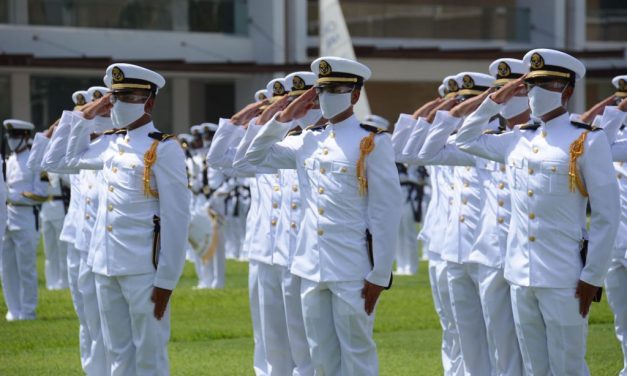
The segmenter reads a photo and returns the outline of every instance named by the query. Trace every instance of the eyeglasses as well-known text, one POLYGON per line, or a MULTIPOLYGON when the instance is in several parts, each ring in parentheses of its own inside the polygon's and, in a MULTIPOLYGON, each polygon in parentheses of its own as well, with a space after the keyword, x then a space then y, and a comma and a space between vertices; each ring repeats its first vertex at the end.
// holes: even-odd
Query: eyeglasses
POLYGON ((355 87, 354 85, 325 85, 323 86, 315 86, 316 94, 319 95, 323 93, 324 92, 326 92, 330 94, 343 94, 348 93, 353 91, 355 87))
POLYGON ((150 96, 150 95, 135 94, 129 93, 113 93, 110 98, 110 102, 113 104, 119 101, 127 103, 139 104, 140 103, 145 103, 150 96))
POLYGON ((539 87, 546 90, 555 91, 563 91, 567 85, 567 83, 560 81, 551 80, 549 81, 537 81, 525 82, 525 86, 528 92, 535 87, 539 87))

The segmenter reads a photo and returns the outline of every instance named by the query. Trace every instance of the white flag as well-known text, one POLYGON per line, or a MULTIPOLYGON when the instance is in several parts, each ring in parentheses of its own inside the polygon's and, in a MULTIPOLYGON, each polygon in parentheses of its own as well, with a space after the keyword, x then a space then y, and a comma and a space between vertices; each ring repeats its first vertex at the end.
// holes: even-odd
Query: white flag
MULTIPOLYGON (((356 58, 352 43, 339 2, 339 0, 319 0, 320 7, 319 12, 320 17, 319 21, 320 41, 320 56, 335 56, 355 60, 356 58)), ((366 94, 365 88, 362 88, 360 98, 354 108, 355 113, 359 120, 363 120, 365 116, 370 114, 370 108, 366 94)))

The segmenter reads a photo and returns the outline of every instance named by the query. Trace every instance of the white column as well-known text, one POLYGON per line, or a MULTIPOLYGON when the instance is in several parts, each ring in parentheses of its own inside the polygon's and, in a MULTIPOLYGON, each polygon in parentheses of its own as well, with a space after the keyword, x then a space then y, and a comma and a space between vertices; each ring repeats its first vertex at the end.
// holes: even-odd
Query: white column
POLYGON ((172 133, 181 133, 188 132, 188 128, 190 124, 190 84, 188 78, 175 78, 171 80, 172 84, 172 122, 173 126, 172 133))
POLYGON ((303 63, 307 62, 307 0, 293 0, 286 2, 287 10, 287 33, 286 35, 288 48, 287 49, 287 61, 291 63, 303 63))
POLYGON ((285 0, 268 0, 264 1, 249 1, 249 34, 254 46, 254 56, 257 63, 268 63, 281 64, 285 62, 286 54, 285 21, 285 0))
POLYGON ((586 38, 586 0, 571 0, 567 2, 568 9, 567 16, 568 14, 567 25, 567 50, 582 50, 585 48, 586 38))
POLYGON ((15 73, 11 73, 11 80, 10 85, 11 89, 11 117, 27 121, 31 121, 31 107, 30 84, 30 74, 26 73, 15 73))

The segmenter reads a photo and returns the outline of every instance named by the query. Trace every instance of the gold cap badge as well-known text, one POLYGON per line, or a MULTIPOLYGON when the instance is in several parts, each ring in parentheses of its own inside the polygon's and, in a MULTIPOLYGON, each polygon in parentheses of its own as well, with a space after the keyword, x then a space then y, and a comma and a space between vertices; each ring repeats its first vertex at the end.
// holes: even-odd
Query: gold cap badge
POLYGON ((506 62, 500 62, 498 66, 498 75, 501 77, 506 77, 510 76, 511 72, 511 70, 509 66, 506 62))
POLYGON ((449 79, 448 84, 448 88, 449 92, 455 92, 459 90, 459 88, 457 82, 453 79, 449 79))
POLYGON ((325 60, 321 60, 319 64, 319 74, 322 76, 327 76, 327 75, 331 74, 332 70, 330 65, 325 60))
POLYGON ((474 87, 474 81, 471 76, 467 75, 464 75, 462 81, 463 79, 463 87, 466 89, 470 89, 474 87))
POLYGON ((122 70, 118 67, 117 66, 112 69, 112 78, 113 82, 119 82, 123 81, 125 77, 124 76, 122 70))
POLYGON ((298 76, 294 76, 292 82, 292 86, 293 90, 302 90, 305 88, 305 84, 304 80, 300 77, 298 76))
POLYGON ((531 64, 531 68, 536 69, 541 69, 543 68, 545 64, 543 59, 541 55, 537 53, 534 53, 531 57, 531 61, 530 59, 531 64))
POLYGON ((273 84, 273 95, 276 96, 282 95, 285 94, 285 89, 283 85, 279 82, 278 81, 273 84))

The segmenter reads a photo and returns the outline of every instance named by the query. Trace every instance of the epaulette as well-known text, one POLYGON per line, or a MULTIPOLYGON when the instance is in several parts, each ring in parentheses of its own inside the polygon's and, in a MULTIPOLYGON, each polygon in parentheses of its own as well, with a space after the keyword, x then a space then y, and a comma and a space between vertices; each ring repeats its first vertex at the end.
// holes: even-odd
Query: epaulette
POLYGON ((112 128, 114 129, 107 130, 102 133, 104 135, 126 135, 127 131, 127 129, 125 128, 120 129, 116 128, 112 128))
POLYGON ((304 128, 304 132, 305 130, 312 131, 320 131, 325 129, 327 125, 328 124, 321 124, 317 125, 310 125, 304 128))
POLYGON ((365 124, 361 124, 360 122, 360 127, 365 130, 369 132, 371 132, 377 134, 387 133, 387 131, 377 127, 365 124))
POLYGON ((486 130, 481 134, 492 135, 498 135, 503 133, 503 130, 501 129, 488 129, 490 130, 486 130))
POLYGON ((295 136, 300 135, 303 131, 303 129, 299 126, 296 127, 287 133, 286 137, 291 136, 295 136))
POLYGON ((175 138, 175 135, 173 134, 169 134, 158 132, 150 132, 148 135, 148 137, 152 138, 161 142, 167 141, 167 140, 175 138))
POLYGON ((592 132, 601 130, 603 128, 593 126, 586 123, 581 122, 571 121, 571 125, 572 125, 577 128, 584 129, 588 131, 592 131, 592 132))
POLYGON ((518 128, 521 130, 529 130, 534 131, 538 129, 541 125, 541 123, 539 123, 533 122, 535 123, 530 123, 522 125, 518 128))

